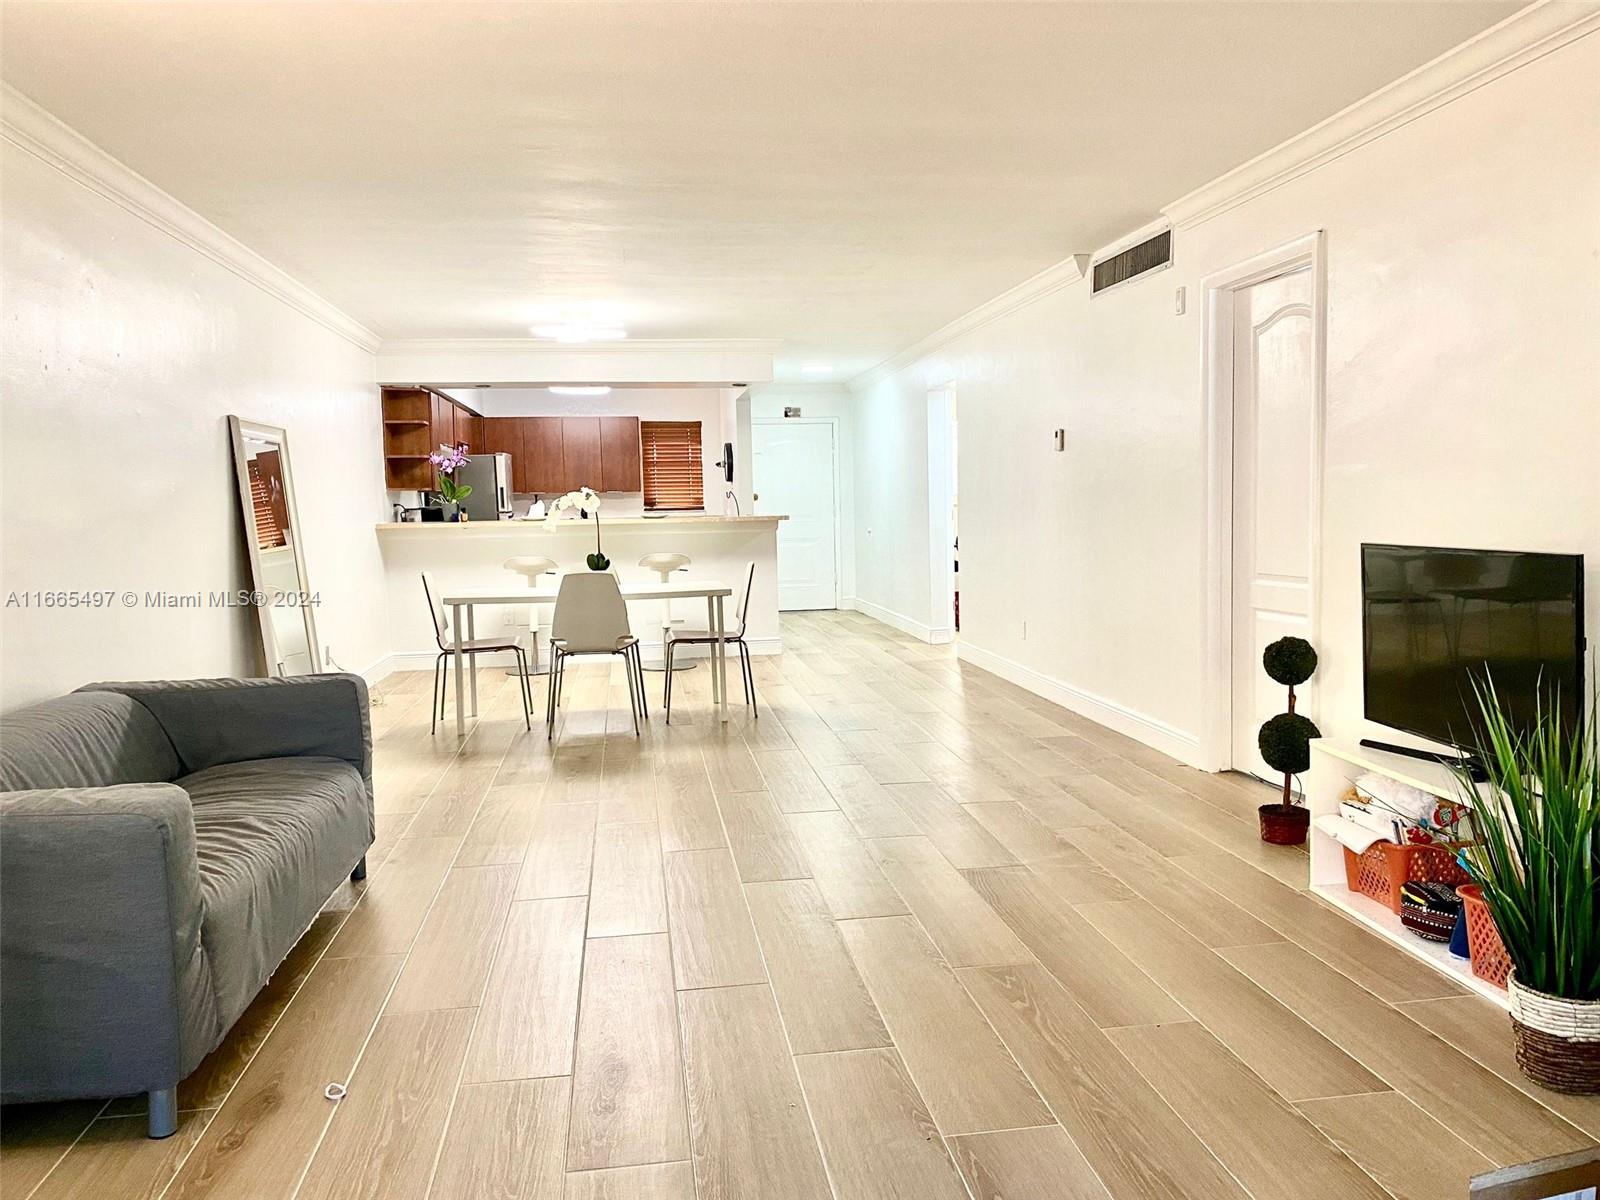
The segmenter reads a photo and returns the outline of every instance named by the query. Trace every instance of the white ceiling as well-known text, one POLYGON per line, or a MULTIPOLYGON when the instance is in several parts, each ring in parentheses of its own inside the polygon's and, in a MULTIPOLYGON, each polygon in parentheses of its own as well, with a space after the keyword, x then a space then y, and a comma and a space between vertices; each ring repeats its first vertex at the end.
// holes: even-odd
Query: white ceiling
POLYGON ((0 75, 45 108, 386 337, 519 337, 550 305, 616 305, 636 338, 781 338, 780 379, 819 359, 846 379, 1070 253, 1090 251, 1152 219, 1161 205, 1334 112, 1516 10, 1517 4, 1386 2, 623 4, 581 3, 69 3, 5 0, 0 75))

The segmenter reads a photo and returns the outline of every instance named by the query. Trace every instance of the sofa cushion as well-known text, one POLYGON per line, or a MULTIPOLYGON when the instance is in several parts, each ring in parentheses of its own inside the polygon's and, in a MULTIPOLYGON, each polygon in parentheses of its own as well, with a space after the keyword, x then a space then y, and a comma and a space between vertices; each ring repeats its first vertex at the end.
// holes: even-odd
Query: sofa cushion
POLYGON ((366 791, 361 775, 348 763, 334 758, 298 757, 254 760, 216 766, 176 779, 193 803, 196 846, 203 903, 202 939, 211 962, 220 1018, 226 1027, 238 1017, 366 850, 370 842, 366 791))
POLYGON ((139 701, 124 695, 96 692, 67 695, 0 716, 0 791, 93 787, 172 781, 181 769, 173 745, 151 713, 139 701))

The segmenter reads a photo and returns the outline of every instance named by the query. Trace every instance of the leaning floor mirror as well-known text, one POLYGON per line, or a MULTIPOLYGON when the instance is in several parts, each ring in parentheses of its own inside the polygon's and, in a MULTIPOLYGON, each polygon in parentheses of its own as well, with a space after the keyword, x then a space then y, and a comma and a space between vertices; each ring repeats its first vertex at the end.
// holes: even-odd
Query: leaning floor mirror
POLYGON ((253 577, 254 601, 259 622, 265 673, 274 677, 319 673, 322 668, 314 617, 314 596, 309 587, 295 502, 289 450, 285 430, 232 416, 228 417, 247 546, 253 577))

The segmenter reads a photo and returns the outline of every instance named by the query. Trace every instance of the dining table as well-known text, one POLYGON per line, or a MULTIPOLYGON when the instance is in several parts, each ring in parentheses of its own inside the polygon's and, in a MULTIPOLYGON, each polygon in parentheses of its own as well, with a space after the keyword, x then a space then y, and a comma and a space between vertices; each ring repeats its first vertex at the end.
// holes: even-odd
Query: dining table
MULTIPOLYGON (((490 588, 446 587, 439 602, 450 610, 453 645, 456 729, 458 737, 466 736, 466 701, 470 699, 472 715, 477 713, 477 669, 465 667, 465 645, 475 639, 475 613, 478 606, 556 604, 560 583, 542 584, 535 586, 507 584, 490 588)), ((725 602, 733 588, 718 580, 687 578, 666 583, 656 581, 618 582, 624 601, 704 599, 707 605, 707 626, 714 639, 709 643, 713 700, 722 723, 729 720, 725 602)))

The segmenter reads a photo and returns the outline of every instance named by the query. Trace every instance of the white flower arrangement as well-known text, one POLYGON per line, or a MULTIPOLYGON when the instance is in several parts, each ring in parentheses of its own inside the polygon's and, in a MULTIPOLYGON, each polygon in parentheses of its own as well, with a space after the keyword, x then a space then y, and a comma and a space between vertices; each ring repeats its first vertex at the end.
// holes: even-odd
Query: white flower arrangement
POLYGON ((600 497, 588 487, 582 487, 550 502, 545 519, 546 528, 554 528, 555 523, 561 519, 560 514, 568 510, 581 510, 597 513, 601 505, 600 497))
POLYGON ((593 515, 596 543, 596 551, 585 558, 590 570, 601 571, 608 569, 612 563, 601 551, 599 510, 601 505, 600 497, 590 488, 582 487, 558 498, 552 502, 545 518, 545 525, 548 530, 553 530, 561 519, 561 512, 577 509, 593 515))

